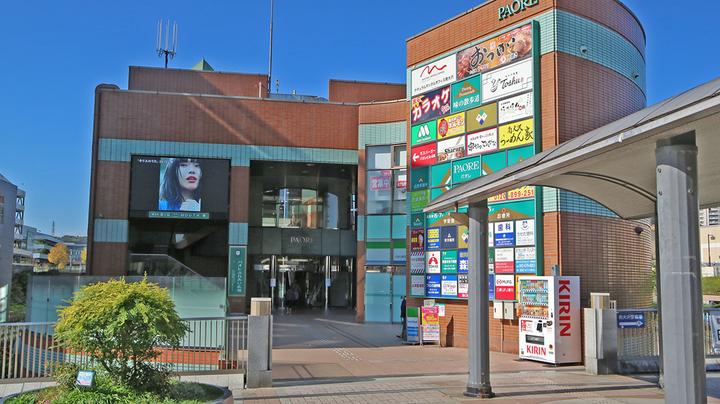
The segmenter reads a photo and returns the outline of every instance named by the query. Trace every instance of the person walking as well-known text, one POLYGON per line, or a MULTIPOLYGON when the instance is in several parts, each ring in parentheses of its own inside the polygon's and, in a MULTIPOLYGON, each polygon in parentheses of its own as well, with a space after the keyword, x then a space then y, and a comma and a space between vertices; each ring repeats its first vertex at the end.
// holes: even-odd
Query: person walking
POLYGON ((402 331, 400 335, 397 335, 397 337, 403 339, 403 341, 406 337, 407 322, 406 315, 406 296, 402 296, 401 299, 401 303, 400 307, 402 323, 402 331))

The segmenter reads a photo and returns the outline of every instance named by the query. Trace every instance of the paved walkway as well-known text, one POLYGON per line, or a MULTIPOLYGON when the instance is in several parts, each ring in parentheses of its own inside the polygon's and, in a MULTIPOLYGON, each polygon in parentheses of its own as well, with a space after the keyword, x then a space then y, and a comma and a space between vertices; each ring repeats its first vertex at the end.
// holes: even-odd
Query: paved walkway
MULTIPOLYGON (((274 313, 273 388, 235 390, 235 401, 253 403, 452 403, 481 401, 463 396, 467 382, 467 350, 460 348, 403 345, 395 335, 401 331, 401 324, 354 324, 354 312, 339 310, 294 312, 291 316, 274 313)), ((657 387, 657 375, 618 376, 598 376, 587 374, 582 366, 552 367, 536 362, 517 360, 517 355, 503 354, 491 352, 491 384, 496 396, 491 403, 664 403, 664 392, 657 387)), ((720 373, 708 373, 708 403, 720 403, 720 373)))

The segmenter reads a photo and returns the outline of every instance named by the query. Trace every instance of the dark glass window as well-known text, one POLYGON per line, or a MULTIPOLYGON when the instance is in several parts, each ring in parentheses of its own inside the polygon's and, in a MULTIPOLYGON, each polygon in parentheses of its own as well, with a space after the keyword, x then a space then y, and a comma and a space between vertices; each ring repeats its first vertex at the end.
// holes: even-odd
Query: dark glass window
POLYGON ((338 229, 352 229, 354 220, 354 206, 356 166, 324 164, 277 162, 252 162, 250 169, 250 213, 249 226, 260 227, 338 229))

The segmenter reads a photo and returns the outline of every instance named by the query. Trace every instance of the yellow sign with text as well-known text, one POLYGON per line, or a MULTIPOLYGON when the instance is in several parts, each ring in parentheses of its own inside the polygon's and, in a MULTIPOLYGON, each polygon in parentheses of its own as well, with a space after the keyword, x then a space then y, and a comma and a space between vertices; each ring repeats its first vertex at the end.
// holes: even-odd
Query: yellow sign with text
POLYGON ((499 127, 499 149, 505 149, 528 144, 533 144, 534 140, 534 120, 531 118, 499 127))

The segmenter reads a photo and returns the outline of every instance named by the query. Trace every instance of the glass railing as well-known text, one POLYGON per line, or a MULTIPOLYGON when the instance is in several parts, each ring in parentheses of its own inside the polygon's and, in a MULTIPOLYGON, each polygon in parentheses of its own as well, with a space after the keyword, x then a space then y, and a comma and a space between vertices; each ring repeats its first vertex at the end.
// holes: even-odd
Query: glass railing
POLYGON ((187 266, 173 258, 165 254, 131 254, 131 260, 128 275, 133 276, 146 276, 151 277, 155 276, 172 277, 184 277, 201 278, 203 277, 187 266))
MULTIPOLYGON (((166 289, 174 302, 179 316, 184 318, 207 317, 224 317, 226 313, 226 278, 209 278, 203 277, 190 270, 181 275, 181 271, 169 272, 174 275, 164 276, 148 276, 146 280, 166 289)), ((27 295, 26 322, 55 322, 58 318, 57 310, 59 306, 67 306, 68 302, 79 289, 83 286, 120 278, 113 277, 63 275, 36 275, 29 278, 27 295)), ((143 276, 125 276, 126 282, 138 282, 142 280, 143 276)))

